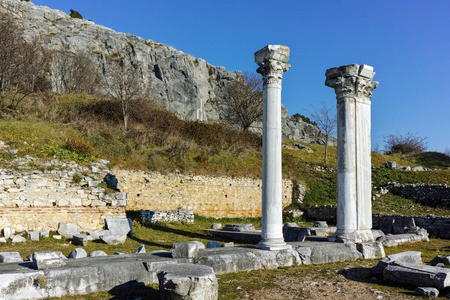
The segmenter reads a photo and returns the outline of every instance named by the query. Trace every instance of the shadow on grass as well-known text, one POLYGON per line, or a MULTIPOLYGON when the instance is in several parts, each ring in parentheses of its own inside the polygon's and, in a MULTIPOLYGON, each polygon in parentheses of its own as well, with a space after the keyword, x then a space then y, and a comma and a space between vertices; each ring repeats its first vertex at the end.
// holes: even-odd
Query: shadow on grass
POLYGON ((373 284, 382 287, 386 287, 402 289, 402 291, 397 292, 409 296, 418 296, 414 289, 417 287, 409 285, 385 281, 382 279, 382 275, 376 277, 372 272, 372 268, 352 268, 350 269, 345 269, 340 272, 346 279, 362 283, 373 284))
POLYGON ((120 299, 149 299, 153 300, 160 299, 159 291, 158 290, 144 284, 144 283, 134 280, 121 285, 115 287, 107 292, 113 297, 109 299, 119 300, 120 299))
POLYGON ((158 247, 168 249, 172 248, 171 247, 171 245, 166 245, 152 242, 138 238, 135 236, 128 236, 128 238, 142 244, 150 246, 158 247))

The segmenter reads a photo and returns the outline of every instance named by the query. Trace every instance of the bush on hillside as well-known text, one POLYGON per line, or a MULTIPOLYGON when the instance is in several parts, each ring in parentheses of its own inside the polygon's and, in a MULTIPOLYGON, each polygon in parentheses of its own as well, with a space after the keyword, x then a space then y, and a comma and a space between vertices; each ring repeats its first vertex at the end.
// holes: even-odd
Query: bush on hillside
POLYGON ((72 9, 70 9, 70 17, 73 18, 83 19, 82 15, 79 12, 72 9))
POLYGON ((385 147, 385 151, 384 149, 385 154, 393 154, 397 153, 406 154, 415 154, 420 153, 426 150, 427 146, 427 142, 426 141, 427 137, 421 137, 416 135, 411 132, 409 132, 404 135, 398 133, 389 135, 384 137, 385 147))

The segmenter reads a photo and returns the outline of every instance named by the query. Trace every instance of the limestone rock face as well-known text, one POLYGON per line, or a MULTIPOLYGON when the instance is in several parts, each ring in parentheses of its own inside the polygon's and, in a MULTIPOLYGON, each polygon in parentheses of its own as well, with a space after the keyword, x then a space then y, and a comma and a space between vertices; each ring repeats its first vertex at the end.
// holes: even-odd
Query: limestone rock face
POLYGON ((26 33, 30 38, 39 35, 43 40, 48 49, 70 53, 84 52, 89 56, 100 72, 107 71, 107 60, 123 59, 126 65, 137 64, 141 70, 149 91, 149 97, 166 106, 182 119, 207 121, 213 119, 218 119, 218 115, 209 102, 220 96, 225 82, 233 79, 237 76, 237 72, 229 72, 223 67, 214 67, 201 58, 197 58, 169 46, 150 40, 146 40, 131 34, 119 33, 91 21, 80 19, 74 19, 61 11, 42 6, 37 6, 30 2, 11 0, 0 0, 0 12, 6 12, 13 15, 27 29, 26 33))
MULTIPOLYGON (((234 80, 241 72, 228 72, 224 67, 211 65, 201 58, 196 58, 172 47, 151 40, 147 40, 127 33, 119 33, 109 28, 96 24, 92 21, 72 18, 67 14, 61 11, 42 6, 35 5, 31 2, 14 0, 0 0, 0 12, 5 12, 15 17, 20 24, 26 29, 26 34, 29 39, 35 36, 40 36, 44 42, 47 49, 70 54, 83 53, 89 57, 100 74, 105 75, 108 71, 108 61, 122 59, 125 65, 138 65, 147 85, 148 97, 165 106, 183 120, 217 121, 221 118, 211 103, 214 99, 220 99, 224 94, 224 87, 228 81, 234 80)), ((299 118, 289 116, 286 108, 282 106, 282 118, 283 138, 321 144, 326 143, 323 134, 316 126, 305 122, 299 118)), ((251 130, 258 132, 262 132, 262 122, 256 122, 252 125, 251 130)), ((57 90, 56 84, 57 74, 50 74, 54 90, 57 90)), ((330 138, 329 145, 336 145, 336 139, 330 138)))

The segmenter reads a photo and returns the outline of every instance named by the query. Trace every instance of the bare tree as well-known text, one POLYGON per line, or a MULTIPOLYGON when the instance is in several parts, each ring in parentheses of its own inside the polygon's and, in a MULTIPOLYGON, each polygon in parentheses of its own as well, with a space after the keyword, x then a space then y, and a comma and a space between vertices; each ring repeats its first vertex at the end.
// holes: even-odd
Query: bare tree
POLYGON ((16 24, 15 20, 5 14, 0 14, 0 103, 3 104, 5 94, 8 93, 12 108, 17 108, 18 104, 26 97, 37 90, 45 88, 46 74, 48 70, 49 56, 47 52, 43 49, 42 44, 39 38, 35 38, 30 41, 26 41, 23 35, 24 31, 16 24))
POLYGON ((426 141, 427 137, 420 137, 413 133, 409 132, 404 135, 397 132, 396 134, 392 134, 384 137, 385 146, 384 153, 387 154, 399 153, 406 154, 413 154, 420 153, 426 150, 427 146, 427 142, 426 141))
POLYGON ((444 154, 448 156, 449 158, 450 156, 450 148, 448 147, 446 147, 444 154))
POLYGON ((225 85, 225 95, 220 99, 215 101, 213 104, 219 113, 221 119, 226 121, 231 124, 237 124, 244 130, 248 130, 252 123, 260 119, 263 114, 263 104, 262 81, 261 77, 257 74, 254 73, 244 72, 243 75, 225 85))
POLYGON ((100 75, 91 58, 89 58, 87 54, 79 53, 74 54, 66 52, 53 52, 51 71, 51 80, 56 92, 63 94, 68 93, 86 93, 90 94, 96 91, 100 80, 100 75))
POLYGON ((328 107, 325 102, 322 102, 322 106, 310 113, 311 117, 318 127, 325 135, 325 155, 324 160, 326 164, 328 157, 328 144, 329 136, 334 133, 337 125, 337 118, 335 109, 328 107))
POLYGON ((122 60, 116 62, 111 62, 102 81, 102 88, 105 94, 115 101, 120 102, 121 105, 125 131, 128 131, 128 123, 132 105, 136 103, 137 101, 146 97, 147 91, 145 83, 143 79, 142 71, 137 66, 129 65, 125 65, 124 61, 122 60))

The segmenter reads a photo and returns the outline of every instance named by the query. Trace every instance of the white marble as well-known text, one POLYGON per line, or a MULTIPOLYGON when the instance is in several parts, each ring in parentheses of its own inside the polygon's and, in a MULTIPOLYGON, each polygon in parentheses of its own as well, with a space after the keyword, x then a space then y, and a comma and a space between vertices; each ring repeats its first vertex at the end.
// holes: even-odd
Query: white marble
POLYGON ((354 64, 330 69, 326 73, 327 78, 326 85, 335 89, 337 100, 338 138, 338 160, 337 177, 338 183, 337 230, 334 238, 341 242, 363 242, 374 241, 371 231, 372 225, 371 190, 371 122, 370 99, 373 91, 379 83, 372 81, 374 74, 373 67, 366 65, 361 66, 354 64))
POLYGON ((255 62, 260 66, 257 71, 262 75, 264 84, 263 89, 264 108, 263 127, 263 172, 262 195, 262 226, 261 241, 256 247, 268 250, 277 250, 291 248, 284 241, 282 230, 283 225, 282 220, 282 176, 281 153, 281 142, 282 138, 281 125, 281 84, 283 73, 289 69, 290 65, 286 64, 289 58, 289 47, 278 45, 269 45, 255 53, 255 62))

